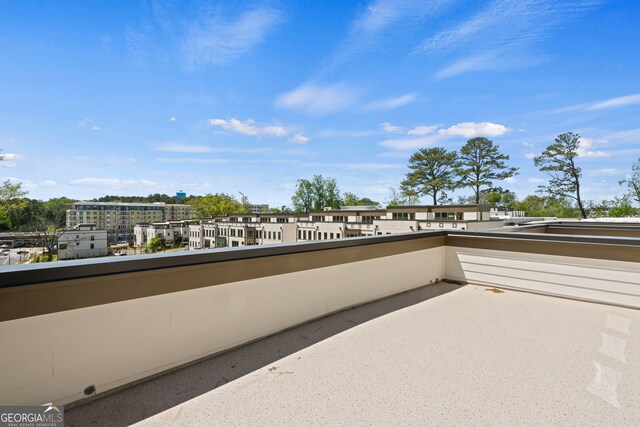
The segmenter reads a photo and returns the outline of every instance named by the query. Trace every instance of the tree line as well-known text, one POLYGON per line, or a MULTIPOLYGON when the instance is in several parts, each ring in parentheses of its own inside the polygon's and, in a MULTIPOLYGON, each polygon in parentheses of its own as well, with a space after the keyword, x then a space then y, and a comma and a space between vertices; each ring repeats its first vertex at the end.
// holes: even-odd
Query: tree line
MULTIPOLYGON (((518 200, 514 192, 494 185, 496 181, 503 181, 518 174, 518 168, 506 164, 510 159, 491 140, 481 137, 469 139, 459 151, 447 151, 444 147, 422 148, 412 154, 408 161, 408 171, 397 189, 392 187, 384 204, 391 206, 418 204, 421 197, 428 197, 433 205, 455 202, 448 196, 453 190, 469 188, 472 195, 459 197, 456 203, 487 203, 524 211, 527 216, 581 217, 620 216, 636 216, 639 212, 632 204, 640 204, 640 158, 632 164, 630 176, 618 183, 628 189, 626 195, 597 203, 582 198, 582 168, 578 165, 580 137, 577 133, 567 132, 558 136, 533 162, 548 177, 548 181, 539 187, 537 193, 518 200)), ((0 230, 35 231, 64 228, 66 211, 75 200, 64 197, 44 201, 26 198, 27 193, 20 183, 15 184, 8 180, 0 186, 0 230)), ((347 206, 380 205, 377 201, 348 192, 342 194, 334 178, 315 175, 310 179, 298 179, 291 200, 291 207, 284 205, 270 210, 275 213, 305 212, 347 206)), ((181 201, 191 205, 201 217, 250 212, 250 204, 245 196, 240 200, 225 192, 200 196, 189 196, 181 201)), ((176 203, 176 197, 157 193, 146 196, 125 196, 109 195, 91 200, 98 202, 176 203)))

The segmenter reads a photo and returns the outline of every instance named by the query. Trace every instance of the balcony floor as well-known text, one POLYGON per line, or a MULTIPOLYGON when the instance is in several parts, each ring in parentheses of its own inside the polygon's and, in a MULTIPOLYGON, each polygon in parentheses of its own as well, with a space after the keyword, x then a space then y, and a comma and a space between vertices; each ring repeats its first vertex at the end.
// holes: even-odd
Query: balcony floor
POLYGON ((66 413, 67 425, 126 425, 143 419, 142 425, 412 425, 467 425, 577 424, 635 425, 640 417, 640 311, 512 291, 494 292, 485 287, 468 285, 463 287, 441 282, 323 318, 70 409, 66 413))

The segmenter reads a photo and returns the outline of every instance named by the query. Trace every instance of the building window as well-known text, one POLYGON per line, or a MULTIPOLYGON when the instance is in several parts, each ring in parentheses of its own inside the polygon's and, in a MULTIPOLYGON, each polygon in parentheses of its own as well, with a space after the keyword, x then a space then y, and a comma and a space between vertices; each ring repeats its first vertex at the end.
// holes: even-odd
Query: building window
POLYGON ((90 249, 94 249, 94 243, 91 243, 90 245, 90 249))
POLYGON ((90 238, 91 241, 94 241, 95 240, 95 236, 93 235, 91 235, 90 238))
POLYGON ((59 245, 59 249, 64 250, 65 250, 67 249, 67 245, 68 244, 64 243, 59 245))
POLYGON ((237 247, 239 246, 237 241, 232 241, 232 247, 237 247))
POLYGON ((338 239, 341 237, 340 233, 337 233, 336 235, 336 239, 337 237, 338 239))
POLYGON ((327 240, 328 238, 328 234, 326 231, 324 234, 324 239, 327 240))
POLYGON ((282 240, 281 236, 281 232, 278 232, 278 238, 277 236, 278 240, 282 240))
POLYGON ((330 239, 334 239, 334 233, 330 233, 330 239))

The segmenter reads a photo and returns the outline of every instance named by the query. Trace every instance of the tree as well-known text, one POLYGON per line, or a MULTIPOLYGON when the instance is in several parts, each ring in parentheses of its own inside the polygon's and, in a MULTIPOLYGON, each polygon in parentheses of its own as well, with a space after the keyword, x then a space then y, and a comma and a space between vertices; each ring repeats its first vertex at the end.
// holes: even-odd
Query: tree
POLYGON ((55 198, 40 204, 35 214, 35 222, 34 227, 35 231, 39 233, 42 246, 46 251, 47 261, 53 260, 53 254, 57 252, 58 240, 61 234, 68 230, 66 226, 66 211, 69 205, 74 200, 64 198, 55 198))
POLYGON ((242 204, 232 196, 224 193, 217 193, 215 194, 208 194, 204 196, 199 196, 191 198, 188 202, 198 213, 201 217, 208 217, 220 215, 244 213, 244 208, 242 204))
POLYGON ((629 190, 629 194, 631 198, 635 199, 636 203, 640 203, 640 157, 637 161, 632 164, 632 175, 623 180, 618 183, 621 185, 626 184, 629 190))
POLYGON ((514 167, 508 167, 504 162, 509 160, 509 156, 499 152, 499 146, 493 144, 492 140, 482 137, 476 137, 468 140, 466 144, 460 149, 459 159, 456 164, 455 169, 456 174, 459 178, 457 185, 460 187, 471 187, 474 192, 476 204, 480 204, 481 198, 483 192, 482 187, 492 186, 494 181, 499 180, 503 180, 518 174, 518 169, 514 167))
POLYGON ((578 150, 580 142, 580 135, 571 132, 567 132, 560 135, 555 139, 555 143, 550 145, 542 152, 540 156, 534 158, 535 165, 543 172, 547 172, 549 176, 548 184, 539 186, 540 191, 545 192, 553 197, 563 199, 570 198, 576 201, 579 210, 582 218, 586 218, 587 216, 580 192, 580 180, 582 175, 581 168, 576 165, 575 160, 578 155, 578 150))
POLYGON ((525 211, 525 215, 529 217, 546 217, 569 218, 574 218, 579 215, 579 211, 574 207, 570 199, 561 199, 536 195, 529 195, 521 201, 515 203, 515 209, 525 211))
POLYGON ((368 198, 359 198, 355 193, 346 192, 342 200, 342 205, 347 206, 375 206, 379 205, 379 203, 368 198))
POLYGON ((314 210, 321 210, 326 207, 338 209, 341 203, 340 192, 335 179, 330 177, 325 178, 321 175, 314 175, 313 180, 301 179, 297 180, 296 190, 292 198, 293 207, 296 212, 308 212, 314 210))
POLYGON ((431 196, 434 205, 437 205, 440 200, 438 196, 440 194, 446 198, 446 191, 455 189, 454 172, 457 160, 457 153, 448 151, 440 146, 435 148, 423 148, 411 155, 408 166, 410 170, 401 184, 401 189, 405 194, 417 197, 425 195, 431 196))
POLYGON ((386 202, 387 206, 406 206, 415 205, 419 203, 419 199, 414 195, 408 194, 404 192, 393 187, 389 187, 389 192, 387 196, 386 202))
POLYGON ((165 243, 164 239, 159 236, 154 236, 149 242, 147 245, 147 249, 152 252, 154 253, 161 249, 163 249, 165 245, 165 243))
POLYGON ((28 199, 24 198, 28 191, 22 190, 22 183, 13 184, 10 180, 6 180, 0 187, 0 228, 8 229, 12 229, 16 220, 15 215, 28 205, 28 199))

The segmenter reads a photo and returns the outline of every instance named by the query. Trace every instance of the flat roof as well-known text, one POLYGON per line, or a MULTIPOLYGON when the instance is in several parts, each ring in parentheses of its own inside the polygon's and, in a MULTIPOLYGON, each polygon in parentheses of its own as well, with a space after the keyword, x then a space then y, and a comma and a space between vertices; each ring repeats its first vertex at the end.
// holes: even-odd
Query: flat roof
POLYGON ((69 425, 125 425, 142 420, 141 426, 188 425, 435 425, 522 425, 635 425, 640 416, 637 391, 640 384, 640 338, 633 333, 640 321, 640 311, 618 307, 472 285, 458 286, 447 282, 424 287, 330 315, 130 387, 64 411, 69 425))

